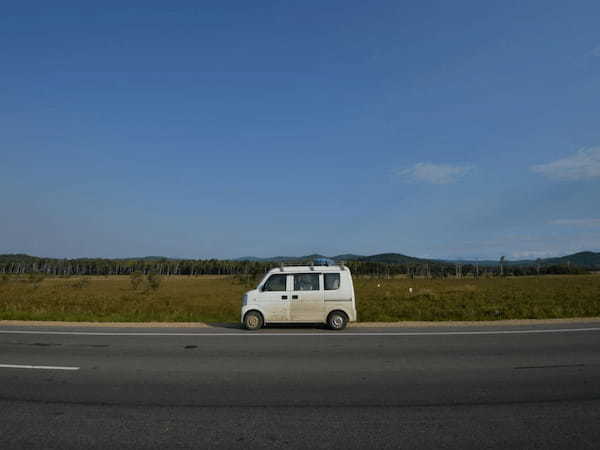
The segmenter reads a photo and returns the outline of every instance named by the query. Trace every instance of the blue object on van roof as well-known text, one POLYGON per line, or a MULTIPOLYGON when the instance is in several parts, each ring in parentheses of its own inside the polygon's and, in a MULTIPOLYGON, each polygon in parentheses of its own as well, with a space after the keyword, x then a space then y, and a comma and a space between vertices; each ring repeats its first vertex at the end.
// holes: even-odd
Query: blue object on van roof
POLYGON ((313 261, 313 265, 318 266, 331 266, 336 265, 336 262, 333 260, 329 258, 315 258, 313 261))

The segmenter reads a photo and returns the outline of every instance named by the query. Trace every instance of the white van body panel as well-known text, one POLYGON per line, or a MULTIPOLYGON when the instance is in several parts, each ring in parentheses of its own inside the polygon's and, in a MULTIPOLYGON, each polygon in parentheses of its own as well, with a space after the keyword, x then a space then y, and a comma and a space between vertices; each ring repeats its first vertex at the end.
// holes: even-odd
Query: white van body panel
POLYGON ((350 271, 346 266, 335 266, 286 266, 270 270, 261 281, 256 289, 249 291, 243 296, 241 315, 242 323, 246 313, 253 310, 261 313, 265 323, 326 323, 328 315, 333 311, 343 311, 351 323, 357 320, 354 289, 350 271), (265 290, 265 285, 272 275, 279 275, 276 291, 265 290), (284 288, 282 281, 282 275, 286 275, 284 288), (318 279, 318 289, 314 289, 316 285, 318 279), (339 284, 336 282, 339 276, 339 284))

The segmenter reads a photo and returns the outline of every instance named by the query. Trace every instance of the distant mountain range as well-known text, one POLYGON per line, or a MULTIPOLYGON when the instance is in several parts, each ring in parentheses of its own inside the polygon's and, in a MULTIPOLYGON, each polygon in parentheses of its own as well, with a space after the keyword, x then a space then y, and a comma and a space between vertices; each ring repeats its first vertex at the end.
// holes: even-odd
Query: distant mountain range
POLYGON ((245 257, 237 258, 236 261, 278 262, 285 262, 290 263, 297 262, 310 261, 319 258, 328 258, 337 261, 363 261, 370 262, 393 263, 414 263, 427 262, 427 260, 396 253, 387 253, 367 256, 352 254, 345 254, 334 256, 327 256, 319 254, 313 254, 302 256, 279 256, 263 258, 251 257, 245 257))
MULTIPOLYGON (((538 260, 529 259, 517 260, 505 260, 505 265, 521 266, 536 265, 538 262, 543 265, 551 265, 572 264, 585 267, 600 268, 600 252, 584 251, 559 257, 546 258, 542 258, 538 260)), ((454 263, 457 262, 464 264, 473 264, 477 263, 481 266, 497 266, 500 262, 497 260, 456 260, 454 261, 446 261, 454 263)))
MULTIPOLYGON (((248 256, 235 259, 232 261, 251 261, 277 263, 281 262, 290 263, 303 263, 311 261, 317 258, 328 258, 338 261, 356 261, 392 264, 409 264, 413 265, 428 264, 445 265, 458 263, 465 264, 478 264, 482 267, 494 267, 499 264, 499 260, 450 260, 418 258, 398 253, 383 253, 368 256, 353 254, 342 254, 334 256, 327 256, 319 254, 313 254, 302 256, 279 256, 263 258, 248 256)), ((600 252, 585 251, 559 257, 539 259, 539 263, 543 265, 561 265, 570 264, 591 269, 600 269, 600 252)), ((72 260, 87 261, 101 260, 112 261, 125 261, 172 262, 186 260, 186 258, 171 258, 159 256, 148 256, 146 257, 124 258, 76 258, 72 260)), ((0 263, 29 262, 42 259, 59 259, 53 258, 39 258, 24 254, 0 254, 0 263)), ((505 260, 504 264, 508 266, 529 266, 536 265, 538 261, 529 259, 521 260, 505 260)))
MULTIPOLYGON (((236 261, 280 262, 286 262, 291 263, 312 260, 316 258, 328 258, 338 261, 355 261, 374 262, 392 264, 456 263, 467 264, 473 264, 477 263, 481 266, 495 266, 499 264, 498 260, 454 260, 426 259, 413 257, 398 253, 384 253, 367 256, 352 254, 345 254, 334 256, 327 256, 318 254, 314 254, 303 256, 279 256, 264 258, 259 258, 250 256, 237 258, 236 261)), ((600 268, 600 252, 595 252, 585 251, 559 257, 539 259, 539 263, 543 265, 566 264, 571 264, 594 268, 600 268)), ((526 259, 528 260, 506 260, 505 265, 514 265, 525 266, 537 264, 537 260, 526 259)))

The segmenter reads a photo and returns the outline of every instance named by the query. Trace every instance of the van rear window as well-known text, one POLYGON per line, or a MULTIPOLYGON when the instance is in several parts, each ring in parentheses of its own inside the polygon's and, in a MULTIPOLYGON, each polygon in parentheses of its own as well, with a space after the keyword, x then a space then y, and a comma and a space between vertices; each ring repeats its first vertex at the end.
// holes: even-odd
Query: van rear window
POLYGON ((324 275, 324 285, 325 290, 335 290, 339 289, 340 285, 340 274, 338 273, 327 273, 325 274, 324 275))

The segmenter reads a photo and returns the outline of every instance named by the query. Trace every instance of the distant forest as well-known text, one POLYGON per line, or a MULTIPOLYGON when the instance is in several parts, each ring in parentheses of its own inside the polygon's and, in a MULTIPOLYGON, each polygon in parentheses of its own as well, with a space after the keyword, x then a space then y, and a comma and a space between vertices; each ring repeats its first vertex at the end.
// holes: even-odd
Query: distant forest
MULTIPOLYGON (((164 276, 177 275, 233 275, 258 276, 283 263, 308 264, 314 256, 291 258, 287 261, 276 260, 258 260, 176 259, 157 257, 122 259, 79 258, 71 259, 42 258, 23 254, 0 255, 0 274, 23 274, 38 273, 50 276, 97 275, 128 275, 135 272, 154 273, 164 276)), ((383 254, 381 260, 377 260, 377 255, 366 257, 359 257, 344 262, 355 275, 387 277, 401 274, 411 276, 443 278, 447 277, 510 276, 556 274, 581 274, 600 268, 595 258, 590 259, 589 253, 600 258, 600 253, 583 252, 586 261, 591 261, 591 264, 577 264, 577 259, 570 255, 571 259, 557 258, 549 260, 525 261, 521 264, 515 262, 503 261, 491 266, 489 261, 480 263, 474 262, 454 262, 420 259, 398 254, 383 254)))

